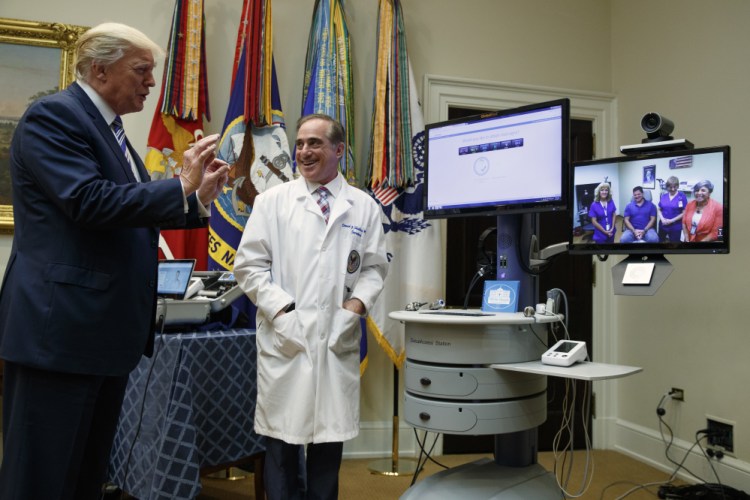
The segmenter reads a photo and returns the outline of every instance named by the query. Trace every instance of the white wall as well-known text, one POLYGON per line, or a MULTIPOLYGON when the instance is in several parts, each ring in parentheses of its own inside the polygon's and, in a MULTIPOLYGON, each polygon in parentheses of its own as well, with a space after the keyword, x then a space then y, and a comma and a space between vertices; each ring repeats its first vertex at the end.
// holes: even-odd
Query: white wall
MULTIPOLYGON (((750 364, 747 360, 750 342, 742 313, 746 310, 746 277, 750 203, 743 187, 750 185, 750 145, 747 139, 747 118, 750 114, 750 64, 747 57, 750 35, 746 27, 750 17, 750 1, 732 0, 706 2, 699 0, 612 0, 612 91, 618 96, 620 144, 636 144, 645 135, 639 127, 640 119, 646 112, 658 112, 675 121, 674 137, 690 139, 697 146, 728 144, 732 146, 731 199, 731 255, 721 256, 692 256, 670 257, 675 269, 653 298, 617 297, 612 327, 618 339, 619 362, 644 366, 643 374, 619 382, 619 417, 625 423, 620 445, 644 457, 659 449, 655 409, 662 394, 672 386, 685 389, 685 402, 667 405, 667 417, 683 447, 693 442, 695 432, 706 427, 706 413, 735 422, 735 453, 740 462, 725 460, 725 465, 745 472, 744 491, 750 491, 747 474, 750 457, 750 402, 744 386, 750 379, 750 364)), ((710 480, 715 480, 702 463, 695 468, 710 480)), ((724 471, 724 479, 732 472, 724 471)))
MULTIPOLYGON (((403 4, 410 57, 418 83, 426 73, 537 85, 605 91, 610 89, 609 42, 609 5, 598 0, 573 0, 563 3, 553 0, 514 1, 478 0, 459 2, 445 0, 415 1, 406 0, 403 4)), ((38 0, 31 4, 24 0, 4 0, 0 5, 0 17, 57 22, 89 26, 112 20, 138 27, 160 44, 166 45, 173 6, 173 0, 133 0, 126 2, 82 0, 73 4, 51 0, 38 0)), ((294 138, 294 124, 299 114, 305 53, 314 0, 273 0, 274 51, 282 102, 290 139, 294 138)), ((377 0, 347 0, 345 4, 352 41, 356 108, 356 140, 360 169, 364 169, 369 147, 369 129, 376 46, 377 0)), ((208 132, 219 132, 228 100, 233 49, 242 2, 238 0, 205 1, 210 101, 213 119, 206 128, 208 132)), ((362 411, 362 436, 347 448, 350 453, 383 454, 391 450, 392 370, 390 363, 376 344, 371 342, 369 367, 363 382, 362 411)), ((158 96, 159 82, 142 113, 124 117, 129 139, 144 153, 147 135, 158 96)), ((0 261, 5 264, 9 250, 9 238, 0 236, 0 261)), ((409 448, 410 432, 403 432, 402 441, 409 448)))
MULTIPOLYGON (((691 256, 670 258, 676 269, 655 297, 610 297, 613 312, 601 334, 613 337, 615 362, 643 366, 645 372, 605 387, 616 393, 619 427, 611 442, 619 449, 657 464, 663 456, 654 411, 663 391, 675 385, 686 390, 686 402, 667 408, 679 440, 692 442, 694 431, 705 426, 705 412, 735 421, 738 468, 746 468, 750 457, 750 403, 741 387, 750 377, 750 365, 744 358, 748 341, 740 316, 744 301, 743 263, 747 256, 747 200, 737 186, 747 185, 748 144, 742 124, 750 109, 747 93, 750 71, 746 50, 750 45, 750 4, 744 0, 609 0, 421 0, 403 0, 409 55, 419 83, 425 74, 610 93, 617 95, 619 144, 638 143, 643 135, 638 124, 643 113, 657 111, 676 121, 676 136, 688 138, 698 145, 732 144, 733 152, 732 253, 728 256, 691 256)), ((0 17, 92 25, 110 19, 134 25, 165 45, 173 6, 172 0, 133 0, 124 3, 83 0, 76 2, 5 0, 0 4, 0 17)), ((273 0, 275 54, 283 107, 291 129, 299 113, 303 65, 313 0, 273 0)), ((357 149, 361 169, 367 156, 378 1, 374 0, 346 0, 354 55, 357 149)), ((210 98, 214 118, 207 130, 219 132, 226 106, 240 0, 206 1, 210 98)), ((369 369, 363 383, 362 436, 346 447, 350 454, 382 454, 390 449, 391 365, 373 342, 369 369)), ((157 96, 156 89, 143 113, 125 117, 129 138, 143 150, 157 96)), ((611 262, 597 265, 600 286, 606 285, 611 262)), ((8 238, 0 240, 0 262, 7 260, 8 238)), ((615 150, 598 152, 600 156, 615 154, 615 150)), ((402 431, 402 443, 410 438, 402 431)))

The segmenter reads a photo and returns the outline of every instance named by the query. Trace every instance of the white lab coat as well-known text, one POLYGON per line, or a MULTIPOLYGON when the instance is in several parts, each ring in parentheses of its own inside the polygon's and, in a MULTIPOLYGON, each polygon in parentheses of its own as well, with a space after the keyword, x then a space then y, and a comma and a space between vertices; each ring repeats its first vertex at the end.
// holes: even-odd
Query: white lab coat
POLYGON ((234 271, 238 283, 257 307, 258 392, 255 416, 255 432, 293 444, 318 443, 348 440, 356 436, 359 429, 359 375, 360 317, 342 307, 344 300, 356 296, 369 311, 382 289, 388 263, 380 209, 371 197, 343 181, 327 226, 317 204, 309 192, 304 177, 268 190, 257 197, 236 255, 234 271), (291 302, 296 302, 295 310, 274 320, 274 316, 291 302))

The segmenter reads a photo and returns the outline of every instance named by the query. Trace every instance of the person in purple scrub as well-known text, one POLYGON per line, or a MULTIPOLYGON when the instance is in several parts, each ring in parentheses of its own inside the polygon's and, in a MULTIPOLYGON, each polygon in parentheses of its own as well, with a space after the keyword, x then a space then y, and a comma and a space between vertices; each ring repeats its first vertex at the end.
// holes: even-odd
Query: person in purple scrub
POLYGON ((614 220, 616 211, 616 207, 611 195, 611 185, 605 182, 598 185, 595 190, 595 198, 590 206, 588 214, 595 229, 593 237, 594 241, 599 244, 610 243, 614 243, 615 227, 614 220))
POLYGON ((661 195, 658 205, 658 215, 660 224, 658 233, 660 241, 676 243, 681 241, 682 223, 683 214, 687 205, 687 198, 685 194, 678 190, 679 186, 679 179, 674 176, 670 176, 666 181, 665 186, 667 191, 661 195))

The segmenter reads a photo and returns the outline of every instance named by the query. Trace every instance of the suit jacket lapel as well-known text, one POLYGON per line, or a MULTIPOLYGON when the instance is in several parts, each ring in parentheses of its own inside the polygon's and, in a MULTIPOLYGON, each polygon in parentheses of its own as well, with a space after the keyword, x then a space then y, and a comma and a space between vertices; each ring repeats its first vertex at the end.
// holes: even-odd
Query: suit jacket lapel
MULTIPOLYGON (((80 86, 74 82, 68 88, 79 100, 84 108, 91 118, 94 125, 111 150, 113 158, 119 162, 120 166, 130 182, 138 182, 134 176, 131 167, 123 153, 108 123, 107 124, 99 111, 80 86)), ((128 140, 127 143, 132 158, 137 158, 132 149, 128 140)), ((141 172, 142 179, 148 179, 148 174, 144 177, 141 172)), ((137 159, 136 164, 140 163, 140 159, 137 159)), ((146 171, 143 167, 139 172, 146 171)))
MULTIPOLYGON (((141 182, 146 182, 150 181, 150 174, 143 163, 143 162, 139 156, 135 151, 130 142, 126 136, 126 144, 130 153, 131 158, 135 163, 135 168, 137 169, 141 179, 141 182)), ((137 180, 134 177, 133 175, 133 180, 137 180)))

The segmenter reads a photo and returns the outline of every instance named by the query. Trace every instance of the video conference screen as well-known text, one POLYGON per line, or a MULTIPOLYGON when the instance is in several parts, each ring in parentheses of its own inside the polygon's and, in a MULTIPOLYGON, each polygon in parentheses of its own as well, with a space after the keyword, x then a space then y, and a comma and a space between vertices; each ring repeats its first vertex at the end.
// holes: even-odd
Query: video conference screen
POLYGON ((610 254, 683 253, 729 253, 729 182, 730 146, 716 147, 612 158, 573 163, 570 253, 610 254))

